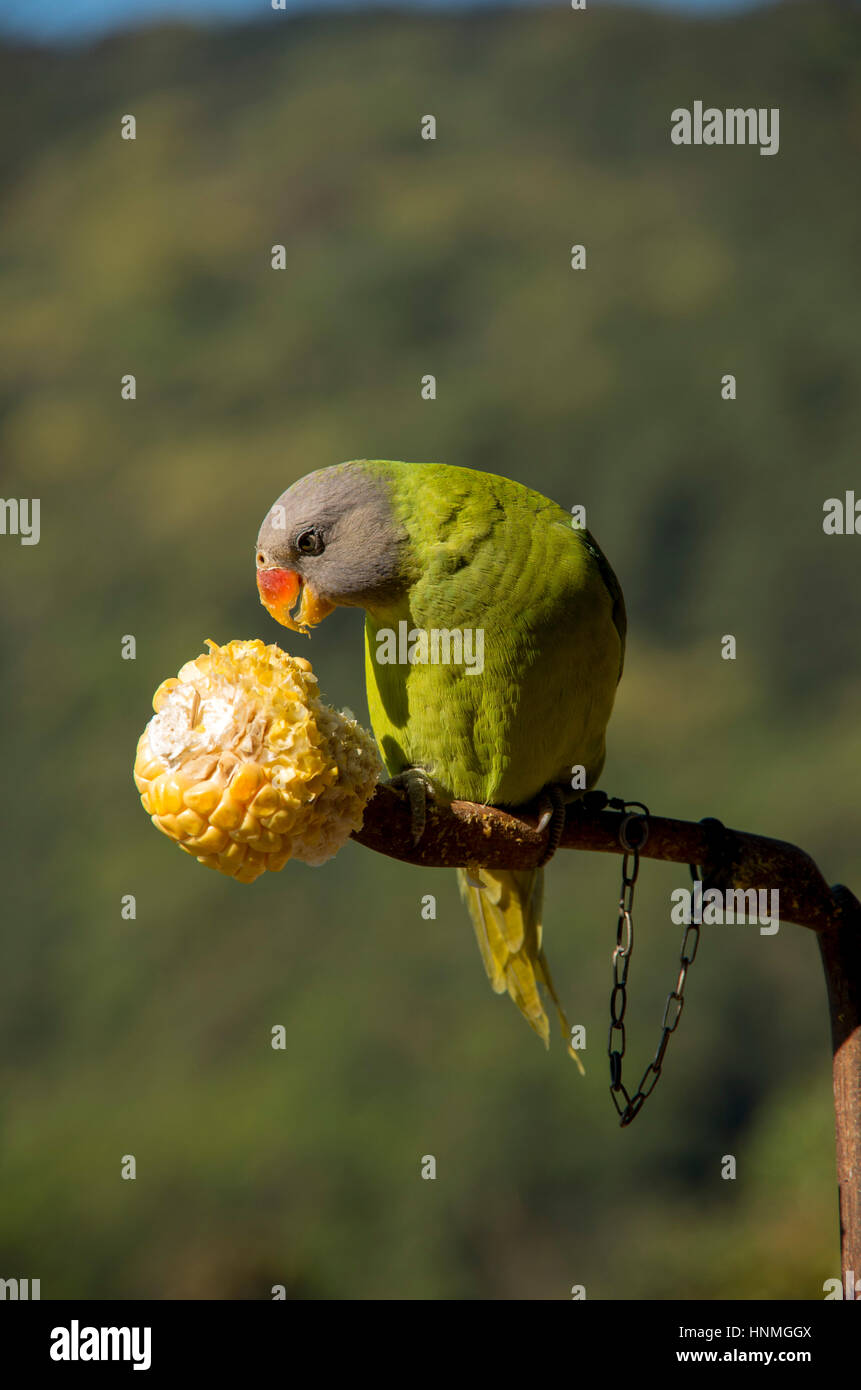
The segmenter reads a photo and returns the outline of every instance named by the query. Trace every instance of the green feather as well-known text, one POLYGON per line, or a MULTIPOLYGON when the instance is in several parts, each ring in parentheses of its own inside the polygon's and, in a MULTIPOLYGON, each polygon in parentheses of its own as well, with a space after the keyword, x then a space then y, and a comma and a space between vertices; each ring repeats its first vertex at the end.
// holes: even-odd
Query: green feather
POLYGON ((445 795, 491 804, 519 805, 531 799, 549 782, 571 782, 571 767, 582 764, 590 787, 600 774, 605 754, 604 737, 624 656, 624 608, 618 583, 590 533, 573 529, 568 514, 550 500, 509 480, 445 465, 376 463, 365 465, 385 477, 397 515, 411 537, 415 577, 401 604, 368 613, 366 623, 366 674, 372 723, 391 775, 413 764, 424 768, 445 795), (395 628, 401 620, 418 629, 482 628, 485 634, 484 671, 479 677, 453 665, 381 665, 374 662, 379 628, 395 628))
MULTIPOLYGON (((514 807, 531 800, 549 783, 571 784, 572 768, 582 765, 587 789, 595 784, 605 761, 605 735, 624 658, 625 612, 620 585, 589 532, 572 528, 569 514, 545 497, 505 478, 444 465, 371 462, 361 465, 385 482, 397 518, 409 535, 411 584, 400 602, 368 610, 366 618, 366 679, 372 725, 391 776, 414 766, 426 771, 439 796, 514 807), (376 659, 379 633, 404 621, 413 629, 483 629, 484 673, 470 676, 464 666, 380 664, 376 659)), ((548 1025, 535 985, 543 983, 555 997, 541 946, 541 873, 498 873, 472 869, 473 884, 460 879, 493 989, 508 991, 535 1030, 547 1041, 548 1025)))

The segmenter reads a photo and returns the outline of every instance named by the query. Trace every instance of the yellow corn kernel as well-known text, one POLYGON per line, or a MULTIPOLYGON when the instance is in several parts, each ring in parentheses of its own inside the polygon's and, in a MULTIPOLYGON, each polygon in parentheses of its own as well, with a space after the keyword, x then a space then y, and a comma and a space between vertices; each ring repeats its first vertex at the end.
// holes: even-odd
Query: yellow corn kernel
POLYGON ((207 781, 199 782, 189 788, 184 794, 185 805, 205 818, 208 818, 218 805, 221 799, 223 789, 219 781, 213 778, 207 781))
POLYGON ((160 779, 161 785, 161 798, 165 811, 173 815, 179 814, 183 808, 183 789, 179 780, 174 776, 168 776, 160 779))
POLYGON ((206 828, 206 821, 192 809, 184 809, 177 817, 177 826, 181 833, 183 840, 196 838, 203 833, 206 828))
POLYGON ((199 836, 196 842, 197 850, 208 857, 222 853, 230 843, 228 832, 211 825, 199 836))
POLYGON ((296 817, 291 809, 281 809, 268 816, 261 817, 261 825, 280 836, 290 831, 295 823, 296 817))
POLYGON ((231 780, 230 788, 231 794, 236 800, 247 803, 255 796, 264 779, 264 773, 262 768, 254 763, 245 763, 231 780))
POLYGON ((176 816, 169 814, 163 814, 152 818, 154 822, 162 833, 178 840, 182 840, 182 835, 179 829, 176 816))
POLYGON ((240 868, 246 857, 247 846, 231 841, 226 850, 218 855, 219 865, 223 871, 232 874, 240 868))
POLYGON ((242 804, 234 800, 228 789, 223 795, 217 808, 209 817, 210 823, 220 828, 230 831, 234 831, 242 824, 245 814, 242 804))
POLYGON ((251 804, 254 814, 259 817, 271 815, 279 810, 280 804, 279 793, 270 783, 266 783, 254 798, 251 804))

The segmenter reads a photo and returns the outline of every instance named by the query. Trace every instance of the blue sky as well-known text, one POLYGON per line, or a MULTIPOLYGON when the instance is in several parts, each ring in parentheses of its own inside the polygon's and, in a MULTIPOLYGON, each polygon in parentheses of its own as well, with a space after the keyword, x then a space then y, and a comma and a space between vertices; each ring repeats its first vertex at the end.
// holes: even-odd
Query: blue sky
MULTIPOLYGON (((0 32, 35 39, 72 39, 93 37, 121 27, 137 26, 157 17, 209 22, 225 19, 251 19, 271 12, 270 0, 0 0, 0 32)), ((647 4, 652 8, 711 14, 752 8, 759 0, 624 0, 629 4, 647 4)), ((346 0, 288 0, 288 8, 305 10, 343 6, 346 0)), ((390 0, 402 9, 434 8, 434 0, 390 0)), ((588 0, 588 8, 596 9, 608 4, 613 0, 588 0)), ((456 7, 460 0, 435 0, 441 6, 456 7)), ((567 7, 567 0, 553 0, 560 7, 567 7)), ((494 0, 471 0, 471 3, 490 3, 494 0)), ((361 0, 353 0, 355 7, 360 7, 361 0)))

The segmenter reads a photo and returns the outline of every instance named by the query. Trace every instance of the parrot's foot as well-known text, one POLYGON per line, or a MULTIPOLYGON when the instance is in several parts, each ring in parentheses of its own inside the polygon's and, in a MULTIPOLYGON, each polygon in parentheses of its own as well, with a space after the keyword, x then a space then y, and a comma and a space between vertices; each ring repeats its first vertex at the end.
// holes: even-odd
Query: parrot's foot
POLYGON ((552 784, 542 789, 539 804, 543 809, 537 827, 539 833, 548 830, 547 842, 544 853, 536 866, 540 869, 552 858, 558 848, 565 824, 567 803, 569 799, 565 794, 565 790, 559 784, 552 784))
POLYGON ((433 781, 427 773, 419 767, 409 767, 389 780, 389 785, 395 789, 406 791, 409 800, 411 819, 411 827, 413 847, 417 846, 423 836, 427 819, 427 801, 436 799, 433 781))

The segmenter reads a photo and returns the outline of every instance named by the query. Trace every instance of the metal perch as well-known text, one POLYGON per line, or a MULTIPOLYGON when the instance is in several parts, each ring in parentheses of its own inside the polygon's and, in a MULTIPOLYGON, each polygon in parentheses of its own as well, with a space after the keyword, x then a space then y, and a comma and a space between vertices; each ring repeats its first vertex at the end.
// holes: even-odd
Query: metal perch
MULTIPOLYGON (((648 839, 641 856, 689 865, 709 865, 709 881, 722 889, 780 888, 780 920, 807 927, 817 933, 826 979, 831 1020, 837 1168, 843 1277, 853 1270, 861 1278, 861 902, 843 885, 829 887, 812 858, 792 844, 740 831, 724 830, 717 859, 714 825, 650 816, 648 839)), ((547 831, 538 829, 539 812, 526 809, 515 816, 500 809, 461 801, 429 804, 426 827, 418 846, 413 844, 410 811, 405 794, 381 783, 367 807, 362 828, 353 835, 358 842, 390 857, 424 867, 459 867, 472 862, 488 868, 525 869, 539 865, 547 847, 547 831)), ((623 813, 608 809, 602 793, 591 793, 569 806, 559 848, 624 853, 619 834, 623 813)))

